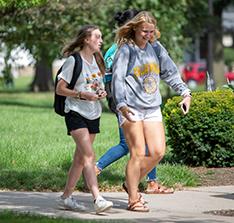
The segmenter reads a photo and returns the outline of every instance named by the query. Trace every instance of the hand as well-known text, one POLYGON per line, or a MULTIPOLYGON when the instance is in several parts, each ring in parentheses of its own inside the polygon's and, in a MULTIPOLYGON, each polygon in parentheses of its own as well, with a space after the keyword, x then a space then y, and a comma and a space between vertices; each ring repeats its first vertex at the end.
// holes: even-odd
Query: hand
POLYGON ((184 115, 188 113, 190 108, 191 100, 191 96, 185 96, 184 98, 179 104, 184 115))
POLYGON ((97 94, 99 99, 101 99, 105 98, 107 94, 106 91, 100 88, 100 89, 97 90, 96 93, 97 94))
POLYGON ((129 121, 132 122, 136 122, 132 119, 131 115, 135 115, 134 112, 131 111, 128 106, 124 106, 119 109, 124 117, 129 121))
POLYGON ((96 93, 88 92, 81 92, 80 96, 81 98, 82 99, 83 99, 91 101, 97 101, 99 98, 97 94, 96 93))

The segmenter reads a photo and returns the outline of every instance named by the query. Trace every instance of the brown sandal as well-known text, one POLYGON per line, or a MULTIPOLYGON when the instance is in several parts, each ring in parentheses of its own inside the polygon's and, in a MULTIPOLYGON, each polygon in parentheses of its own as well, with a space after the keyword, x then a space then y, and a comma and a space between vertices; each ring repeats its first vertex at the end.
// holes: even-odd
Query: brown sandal
POLYGON ((159 184, 156 182, 150 182, 146 190, 145 191, 146 194, 170 194, 174 193, 174 189, 172 188, 168 188, 159 184))
POLYGON ((128 206, 127 210, 131 211, 142 212, 149 212, 149 210, 148 206, 144 205, 140 200, 139 198, 137 201, 133 202, 128 204, 128 206))
MULTIPOLYGON (((141 193, 138 193, 139 197, 138 200, 144 205, 148 203, 148 202, 143 199, 145 198, 143 198, 141 193)), ((126 193, 128 194, 128 189, 125 184, 124 182, 122 185, 122 186, 126 193)))

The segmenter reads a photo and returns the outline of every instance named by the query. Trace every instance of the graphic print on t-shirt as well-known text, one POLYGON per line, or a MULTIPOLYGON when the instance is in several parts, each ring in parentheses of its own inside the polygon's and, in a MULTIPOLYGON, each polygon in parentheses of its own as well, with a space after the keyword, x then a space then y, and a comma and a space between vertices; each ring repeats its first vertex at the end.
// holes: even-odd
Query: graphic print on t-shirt
POLYGON ((101 72, 96 72, 98 73, 94 73, 90 74, 86 73, 84 75, 86 83, 85 86, 85 90, 92 92, 96 92, 98 89, 103 88, 103 85, 102 76, 101 72))

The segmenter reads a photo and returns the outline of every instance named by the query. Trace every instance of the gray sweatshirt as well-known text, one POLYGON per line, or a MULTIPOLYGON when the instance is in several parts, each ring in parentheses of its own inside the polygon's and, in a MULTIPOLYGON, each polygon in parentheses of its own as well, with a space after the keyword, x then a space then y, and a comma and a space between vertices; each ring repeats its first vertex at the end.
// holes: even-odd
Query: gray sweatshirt
POLYGON ((157 41, 152 46, 149 42, 144 49, 140 49, 137 45, 129 45, 125 44, 118 49, 113 64, 112 90, 117 109, 127 105, 127 106, 138 109, 153 109, 159 106, 162 102, 159 86, 160 79, 163 80, 179 94, 182 95, 186 94, 190 91, 185 83, 183 82, 176 66, 168 54, 165 48, 157 41), (153 46, 158 44, 160 54, 158 59, 153 46))

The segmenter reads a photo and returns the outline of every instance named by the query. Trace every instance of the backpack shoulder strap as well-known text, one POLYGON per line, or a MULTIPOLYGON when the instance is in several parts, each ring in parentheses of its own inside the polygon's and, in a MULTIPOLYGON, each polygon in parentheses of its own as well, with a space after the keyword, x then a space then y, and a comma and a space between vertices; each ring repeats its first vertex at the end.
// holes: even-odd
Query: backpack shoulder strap
POLYGON ((77 80, 79 77, 82 70, 82 59, 79 53, 75 53, 71 55, 73 56, 75 60, 75 64, 72 77, 71 81, 69 85, 69 88, 72 89, 73 89, 77 81, 77 80))
POLYGON ((127 72, 127 74, 128 76, 130 72, 134 65, 136 57, 136 53, 134 51, 133 47, 128 44, 125 44, 128 46, 129 52, 129 60, 127 72))
POLYGON ((156 41, 150 45, 152 46, 157 57, 158 58, 160 71, 161 71, 161 64, 162 60, 161 55, 161 44, 157 41, 156 41))
POLYGON ((153 48, 158 59, 160 64, 161 64, 161 48, 159 43, 157 42, 159 41, 155 41, 152 45, 153 48))

